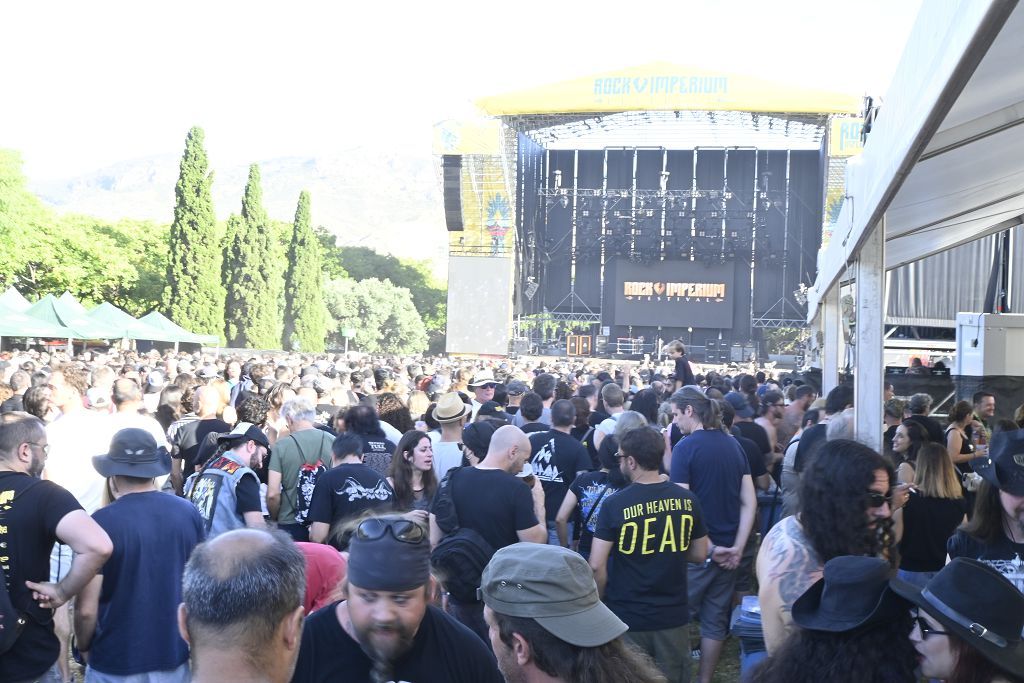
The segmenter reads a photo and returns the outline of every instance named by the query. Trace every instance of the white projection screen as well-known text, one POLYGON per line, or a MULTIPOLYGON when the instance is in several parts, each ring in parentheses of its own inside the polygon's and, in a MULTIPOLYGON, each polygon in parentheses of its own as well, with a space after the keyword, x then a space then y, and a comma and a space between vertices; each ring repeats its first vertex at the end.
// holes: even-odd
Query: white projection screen
POLYGON ((512 259, 506 257, 450 256, 448 264, 448 287, 446 351, 451 354, 504 355, 508 354, 512 313, 512 259))

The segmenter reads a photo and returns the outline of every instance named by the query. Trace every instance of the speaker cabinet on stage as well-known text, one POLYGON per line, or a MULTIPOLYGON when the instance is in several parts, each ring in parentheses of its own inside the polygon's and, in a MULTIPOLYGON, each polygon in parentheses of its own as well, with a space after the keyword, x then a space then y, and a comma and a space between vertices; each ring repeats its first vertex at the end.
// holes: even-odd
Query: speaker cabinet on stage
POLYGON ((592 352, 591 344, 593 339, 588 335, 567 335, 567 356, 589 356, 592 352))
POLYGON ((446 225, 448 231, 464 231, 461 201, 461 155, 443 155, 442 159, 443 181, 443 195, 446 225))
POLYGON ((530 353, 531 347, 530 340, 527 338, 513 338, 510 343, 510 349, 511 353, 519 355, 526 355, 530 353))
POLYGON ((602 355, 607 354, 608 340, 609 339, 608 335, 603 334, 597 336, 595 345, 597 354, 602 355))

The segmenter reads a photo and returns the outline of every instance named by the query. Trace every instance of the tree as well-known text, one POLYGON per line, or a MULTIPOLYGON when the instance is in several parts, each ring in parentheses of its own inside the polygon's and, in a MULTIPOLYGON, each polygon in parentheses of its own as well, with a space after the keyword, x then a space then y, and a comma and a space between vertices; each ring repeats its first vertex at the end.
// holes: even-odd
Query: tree
POLYGON ((0 149, 0 245, 0 287, 15 286, 31 300, 49 293, 58 295, 67 290, 89 304, 115 299, 117 293, 132 290, 139 282, 139 272, 132 254, 126 252, 117 236, 104 231, 101 222, 93 218, 81 216, 56 217, 28 189, 21 167, 21 157, 14 151, 0 149))
POLYGON ((408 289, 396 286, 389 281, 371 278, 358 281, 347 279, 328 280, 324 286, 324 300, 332 320, 330 336, 332 346, 339 347, 343 345, 341 331, 346 328, 356 329, 355 345, 359 350, 370 353, 420 353, 427 347, 427 334, 421 318, 414 306, 408 289))
POLYGON ((281 269, 274 256, 273 236, 265 210, 262 205, 259 165, 252 164, 243 199, 241 216, 229 219, 224 260, 224 281, 226 292, 225 319, 225 334, 230 346, 265 349, 277 348, 281 337, 280 310, 278 300, 281 290, 281 269))
POLYGON ((432 337, 443 335, 446 324, 446 310, 447 290, 445 285, 436 281, 430 271, 429 262, 401 259, 385 254, 381 254, 367 247, 337 247, 335 236, 320 226, 316 232, 324 253, 324 273, 329 280, 349 277, 358 281, 373 277, 389 280, 397 286, 406 288, 410 291, 415 307, 432 337))
POLYGON ((313 232, 310 211, 310 194, 302 190, 297 206, 288 257, 288 264, 285 279, 285 304, 282 349, 307 352, 319 352, 324 350, 326 331, 326 323, 322 292, 321 258, 320 245, 313 232))
POLYGON ((211 191, 213 176, 208 170, 207 156, 204 147, 204 134, 201 128, 193 127, 188 134, 175 190, 176 201, 169 239, 169 257, 166 271, 167 285, 163 295, 163 307, 171 319, 195 332, 220 335, 223 331, 224 317, 224 292, 220 283, 221 257, 216 238, 216 224, 211 191))

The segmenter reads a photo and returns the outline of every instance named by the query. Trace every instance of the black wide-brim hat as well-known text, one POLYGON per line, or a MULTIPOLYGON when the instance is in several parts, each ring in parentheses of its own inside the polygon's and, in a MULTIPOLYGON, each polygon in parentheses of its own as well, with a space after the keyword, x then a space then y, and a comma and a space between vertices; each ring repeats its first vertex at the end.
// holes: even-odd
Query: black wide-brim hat
POLYGON ((861 556, 840 556, 826 562, 822 578, 810 586, 794 603, 792 609, 793 621, 803 629, 830 632, 847 632, 867 625, 889 621, 910 608, 910 604, 891 590, 889 584, 891 569, 889 563, 880 558, 861 556))
POLYGON ((1024 496, 1024 429, 997 433, 993 436, 987 457, 976 458, 970 461, 973 470, 991 484, 1000 490, 1015 496, 1024 496))
POLYGON ((1024 596, 1006 577, 986 563, 966 558, 955 558, 940 570, 922 589, 898 579, 892 579, 891 586, 894 591, 927 612, 990 661, 1008 671, 1018 673, 1024 670, 1024 641, 1021 634, 1024 629, 1024 596))
POLYGON ((125 476, 148 479, 167 475, 171 469, 171 457, 165 448, 157 445, 154 436, 144 429, 128 428, 119 431, 113 436, 108 454, 93 456, 92 463, 97 472, 104 477, 125 476))

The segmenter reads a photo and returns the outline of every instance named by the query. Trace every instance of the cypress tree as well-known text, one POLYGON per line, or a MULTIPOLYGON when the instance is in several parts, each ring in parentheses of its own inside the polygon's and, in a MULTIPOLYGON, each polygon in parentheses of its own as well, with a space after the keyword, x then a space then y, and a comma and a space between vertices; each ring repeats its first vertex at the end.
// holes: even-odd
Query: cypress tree
POLYGON ((321 257, 320 245, 312 229, 310 210, 310 194, 302 190, 298 201, 288 255, 288 264, 285 279, 285 305, 282 349, 306 352, 322 352, 325 346, 326 324, 322 292, 321 257))
POLYGON ((185 148, 180 164, 179 178, 175 187, 174 219, 170 229, 167 283, 162 298, 163 308, 171 319, 190 330, 198 333, 219 335, 223 332, 224 316, 224 294, 219 277, 221 258, 216 239, 216 224, 211 191, 213 176, 208 170, 208 161, 204 146, 204 131, 194 126, 187 135, 185 148))
POLYGON ((226 291, 225 322, 225 333, 229 346, 264 349, 276 348, 280 339, 280 323, 278 301, 281 273, 273 257, 273 246, 269 222, 262 204, 259 167, 254 163, 250 168, 248 181, 245 189, 240 217, 233 216, 229 221, 224 260, 224 279, 226 291))

